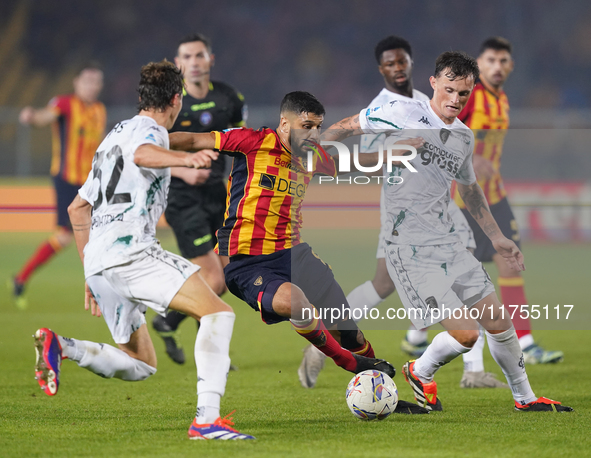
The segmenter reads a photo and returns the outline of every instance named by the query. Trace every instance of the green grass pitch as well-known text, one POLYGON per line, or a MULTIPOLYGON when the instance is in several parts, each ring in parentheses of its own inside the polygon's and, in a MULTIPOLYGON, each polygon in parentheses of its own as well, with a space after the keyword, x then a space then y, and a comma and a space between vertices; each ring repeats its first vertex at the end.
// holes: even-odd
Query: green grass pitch
MULTIPOLYGON (((305 343, 287 324, 266 327, 260 320, 258 314, 229 294, 224 297, 238 313, 230 356, 240 371, 230 373, 222 408, 223 415, 233 410, 237 428, 258 438, 254 441, 189 441, 185 435, 195 412, 195 367, 192 355, 196 325, 188 320, 182 324, 183 342, 189 358, 184 366, 175 365, 166 357, 161 340, 153 334, 159 360, 158 373, 144 382, 134 383, 103 379, 64 360, 59 394, 52 398, 45 395, 34 380, 33 332, 44 325, 66 336, 112 343, 106 324, 83 310, 83 273, 73 246, 36 274, 28 288, 29 309, 20 312, 13 306, 6 288, 0 290, 0 456, 312 456, 430 456, 445 457, 468 456, 591 456, 590 331, 539 331, 535 336, 544 346, 565 351, 565 362, 552 366, 528 366, 529 378, 537 395, 557 399, 577 409, 571 414, 522 414, 515 412, 509 390, 463 390, 458 387, 463 367, 460 357, 440 370, 436 378, 445 412, 421 416, 393 415, 383 421, 365 423, 354 418, 348 411, 343 395, 350 376, 329 361, 314 390, 300 388, 296 373, 305 343)), ((527 264, 526 287, 532 303, 572 304, 584 311, 587 305, 591 252, 590 245, 526 245, 524 250, 527 264)), ((376 234, 350 230, 339 231, 337 239, 332 231, 316 230, 304 234, 317 253, 331 265, 345 292, 374 275, 376 234)), ((47 234, 5 234, 0 234, 0 278, 8 279, 47 234)), ((366 331, 379 357, 387 358, 399 372, 395 378, 401 399, 412 400, 412 395, 399 370, 407 357, 398 349, 404 331, 366 331)), ((485 348, 485 368, 503 376, 485 348)), ((170 233, 164 230, 161 235, 165 248, 177 251, 170 233)), ((397 306, 399 300, 393 296, 383 306, 397 306)))

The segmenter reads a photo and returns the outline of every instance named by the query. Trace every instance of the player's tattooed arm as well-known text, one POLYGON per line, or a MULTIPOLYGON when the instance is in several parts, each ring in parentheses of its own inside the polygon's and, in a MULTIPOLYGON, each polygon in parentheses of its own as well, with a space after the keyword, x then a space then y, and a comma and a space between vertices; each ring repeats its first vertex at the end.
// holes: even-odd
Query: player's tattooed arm
POLYGON ((353 135, 359 135, 363 134, 359 120, 359 114, 355 114, 338 122, 329 127, 321 136, 321 140, 326 141, 339 141, 344 139, 353 135))
POLYGON ((517 271, 525 270, 524 259, 523 255, 515 243, 503 235, 499 227, 491 213, 483 192, 477 182, 470 185, 465 185, 457 182, 458 191, 470 213, 491 241, 497 253, 500 254, 511 268, 517 271))
POLYGON ((79 255, 83 263, 84 261, 84 248, 88 242, 91 225, 91 212, 92 208, 91 204, 77 195, 68 208, 68 212, 74 235, 74 237, 79 255))
POLYGON ((497 224, 492 215, 483 192, 477 182, 470 185, 464 185, 458 182, 458 190, 469 212, 478 223, 489 238, 493 238, 501 234, 497 224))

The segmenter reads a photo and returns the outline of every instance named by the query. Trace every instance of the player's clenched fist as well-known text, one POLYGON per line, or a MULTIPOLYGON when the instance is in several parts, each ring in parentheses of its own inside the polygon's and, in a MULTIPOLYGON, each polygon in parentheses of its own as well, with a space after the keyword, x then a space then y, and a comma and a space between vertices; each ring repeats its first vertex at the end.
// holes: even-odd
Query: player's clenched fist
POLYGON ((211 167, 211 162, 219 157, 219 153, 209 149, 205 149, 192 154, 188 154, 187 157, 185 166, 192 168, 207 168, 211 167))

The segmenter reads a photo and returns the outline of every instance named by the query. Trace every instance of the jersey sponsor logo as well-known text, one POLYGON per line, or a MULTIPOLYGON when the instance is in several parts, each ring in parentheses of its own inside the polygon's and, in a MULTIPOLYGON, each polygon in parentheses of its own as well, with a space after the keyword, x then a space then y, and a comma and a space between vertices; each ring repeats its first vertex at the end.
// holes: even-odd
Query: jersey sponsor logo
POLYGON ((428 142, 425 142, 422 148, 417 152, 422 161, 422 165, 426 166, 432 164, 439 166, 442 170, 446 170, 455 175, 459 169, 461 158, 457 155, 449 152, 439 147, 428 142))
POLYGON ((200 111, 213 108, 217 105, 214 101, 210 101, 212 102, 207 102, 193 105, 189 108, 193 111, 200 111))
POLYGON ((277 177, 273 175, 267 174, 261 174, 260 180, 259 182, 259 186, 265 189, 272 190, 274 190, 277 177))
POLYGON ((201 114, 199 119, 201 124, 204 126, 205 126, 209 125, 212 121, 213 118, 210 112, 206 111, 201 114))
POLYGON ((305 185, 292 180, 288 180, 269 174, 261 174, 261 177, 259 181, 259 186, 265 189, 282 193, 286 193, 292 196, 303 197, 305 194, 305 185))
POLYGON ((253 284, 256 286, 259 286, 263 284, 263 280, 262 276, 259 276, 254 282, 253 284))
POLYGON ((157 142, 153 134, 150 133, 149 135, 144 138, 147 140, 149 140, 155 143, 157 143, 157 142))
POLYGON ((427 125, 431 126, 431 124, 428 119, 424 116, 422 116, 419 120, 418 122, 423 123, 427 125))
POLYGON ((92 217, 91 224, 91 229, 100 227, 111 223, 115 221, 123 221, 124 216, 123 212, 118 214, 110 214, 92 217))
POLYGON ((283 160, 279 157, 275 157, 273 165, 277 166, 289 169, 289 170, 293 170, 297 172, 302 172, 304 171, 300 169, 294 164, 291 161, 283 160))

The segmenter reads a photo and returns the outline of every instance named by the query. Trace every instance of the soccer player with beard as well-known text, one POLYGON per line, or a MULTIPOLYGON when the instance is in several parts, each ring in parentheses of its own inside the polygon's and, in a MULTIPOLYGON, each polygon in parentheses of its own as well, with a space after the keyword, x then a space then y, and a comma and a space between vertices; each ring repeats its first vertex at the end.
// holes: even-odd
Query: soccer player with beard
POLYGON ((446 52, 437 57, 434 75, 429 79, 434 92, 431 101, 393 101, 386 105, 366 109, 333 125, 322 136, 322 141, 339 141, 352 135, 387 131, 394 138, 415 138, 418 130, 424 141, 415 158, 407 163, 413 167, 399 167, 391 173, 404 179, 401 184, 386 186, 385 191, 386 210, 388 214, 386 236, 386 260, 388 271, 395 284, 401 300, 415 326, 422 328, 440 322, 447 331, 437 334, 421 357, 404 365, 403 374, 413 390, 417 402, 429 410, 442 411, 442 406, 434 376, 438 370, 461 354, 467 353, 478 339, 480 323, 486 330, 491 353, 505 375, 512 391, 515 409, 519 411, 570 411, 574 410, 554 400, 535 396, 528 381, 523 354, 513 325, 496 295, 494 286, 481 264, 462 244, 447 210, 450 199, 450 188, 454 180, 467 209, 509 268, 518 271, 525 269, 523 255, 513 241, 504 236, 491 213, 482 190, 478 184, 472 163, 475 135, 457 118, 468 101, 479 75, 478 65, 474 59, 461 52, 446 52), (468 310, 474 308, 478 313, 477 321, 468 310), (423 129, 425 120, 432 128, 423 129))
MULTIPOLYGON (((492 37, 483 42, 477 62, 480 70, 480 76, 468 102, 458 118, 475 132, 474 168, 492 214, 506 237, 513 240, 519 246, 520 238, 516 222, 507 198, 500 171, 504 140, 509 124, 509 101, 503 90, 503 86, 513 69, 512 48, 509 41, 501 37, 492 37)), ((455 200, 464 213, 474 233, 476 241, 475 257, 482 262, 494 262, 499 274, 498 283, 502 300, 505 306, 513 305, 528 304, 524 289, 524 280, 520 272, 508 268, 501 255, 495 251, 494 247, 466 208, 459 192, 454 192, 455 200)), ((512 317, 526 364, 539 364, 556 363, 563 360, 563 351, 548 351, 536 344, 531 332, 531 323, 529 318, 523 318, 517 313, 512 317)), ((485 336, 481 336, 474 349, 465 358, 466 370, 472 372, 483 371, 482 354, 485 336)), ((469 384, 470 380, 465 379, 465 375, 461 384, 469 384)))
MULTIPOLYGON (((336 175, 338 167, 335 159, 324 152, 312 156, 312 164, 307 163, 308 152, 318 139, 325 111, 321 103, 312 95, 306 92, 297 91, 286 95, 281 103, 279 127, 275 130, 265 128, 255 131, 251 129, 235 129, 207 134, 172 133, 171 147, 190 151, 213 149, 234 158, 229 184, 228 205, 223 227, 217 232, 219 254, 229 256, 230 263, 224 268, 226 283, 230 291, 261 314, 261 319, 267 324, 289 321, 297 332, 343 369, 355 373, 370 369, 380 370, 391 376, 395 374, 394 368, 384 360, 375 359, 372 346, 349 317, 333 319, 328 312, 333 308, 348 307, 346 297, 334 277, 331 268, 316 255, 308 244, 299 239, 302 222, 301 208, 309 182, 315 174, 336 175)), ((426 413, 427 411, 414 404, 400 401, 396 413, 426 413)), ((363 166, 375 165, 378 157, 376 153, 363 155, 360 161, 363 166)), ((413 146, 413 140, 405 142, 413 146)))
POLYGON ((394 376, 392 367, 384 361, 374 359, 373 349, 351 320, 327 323, 337 337, 338 341, 328 332, 323 320, 315 318, 303 311, 322 310, 336 304, 346 304, 345 296, 335 280, 330 267, 319 259, 308 245, 300 240, 301 207, 308 184, 315 173, 336 175, 337 169, 333 158, 325 154, 314 156, 313 172, 307 172, 304 161, 311 142, 318 138, 325 111, 321 103, 311 94, 304 92, 294 92, 286 95, 280 107, 281 118, 277 130, 263 128, 257 131, 250 129, 235 129, 207 134, 174 133, 170 135, 172 148, 187 151, 213 149, 234 158, 229 184, 228 205, 223 226, 217 231, 218 245, 215 249, 221 256, 229 256, 229 264, 223 269, 229 290, 260 313, 263 321, 269 325, 290 320, 296 331, 334 360, 336 364, 353 373, 376 367, 394 376))

